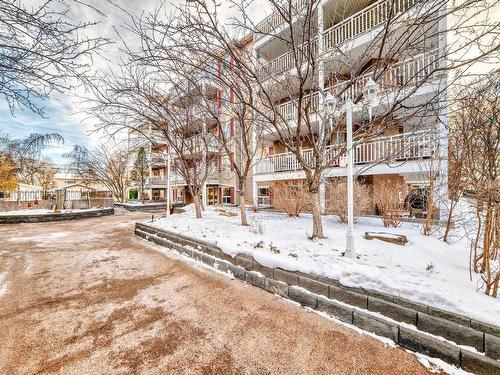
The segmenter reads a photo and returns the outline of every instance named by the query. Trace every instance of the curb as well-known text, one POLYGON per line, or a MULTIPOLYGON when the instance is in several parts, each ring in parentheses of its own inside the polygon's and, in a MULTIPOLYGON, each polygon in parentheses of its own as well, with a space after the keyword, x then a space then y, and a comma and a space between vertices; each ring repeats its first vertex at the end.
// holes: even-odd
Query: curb
POLYGON ((55 214, 54 213, 37 215, 8 215, 0 216, 0 224, 8 224, 31 223, 53 222, 75 220, 105 216, 114 214, 114 208, 106 208, 108 209, 94 210, 86 212, 74 212, 55 214))
POLYGON ((252 257, 245 254, 239 254, 233 258, 223 252, 216 245, 153 227, 146 224, 136 223, 135 234, 140 237, 164 247, 172 248, 183 254, 224 272, 231 271, 236 278, 280 296, 334 316, 340 320, 381 336, 387 337, 402 347, 440 359, 469 371, 480 374, 500 374, 500 328, 473 320, 472 319, 382 293, 343 286, 337 281, 318 276, 289 271, 278 268, 269 268, 259 264, 252 257), (483 354, 464 349, 458 345, 470 346, 483 354), (436 336, 440 336, 460 345, 448 342, 436 336), (416 326, 411 329, 408 325, 416 326))

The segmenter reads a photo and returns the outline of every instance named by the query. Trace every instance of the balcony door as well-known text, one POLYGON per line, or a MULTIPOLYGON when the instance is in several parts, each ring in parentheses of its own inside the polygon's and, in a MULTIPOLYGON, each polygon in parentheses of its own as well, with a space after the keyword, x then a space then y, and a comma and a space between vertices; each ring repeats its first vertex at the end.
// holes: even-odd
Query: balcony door
POLYGON ((207 203, 209 206, 212 205, 218 205, 218 188, 216 187, 207 187, 207 203))

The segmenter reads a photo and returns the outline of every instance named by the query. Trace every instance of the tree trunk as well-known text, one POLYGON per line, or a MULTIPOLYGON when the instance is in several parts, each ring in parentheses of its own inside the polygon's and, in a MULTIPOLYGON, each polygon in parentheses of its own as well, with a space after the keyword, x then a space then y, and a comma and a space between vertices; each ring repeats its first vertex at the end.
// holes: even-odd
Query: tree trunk
POLYGON ((444 232, 443 240, 444 242, 448 242, 448 237, 450 233, 452 225, 453 216, 453 212, 455 207, 458 202, 458 199, 455 201, 450 200, 450 208, 448 213, 448 217, 446 223, 445 234, 444 232))
POLYGON ((319 193, 320 192, 316 191, 311 193, 312 205, 313 230, 312 238, 324 239, 321 214, 320 203, 319 193))
POLYGON ((202 218, 202 213, 200 201, 198 194, 194 194, 193 197, 193 201, 195 208, 196 218, 202 218))
POLYGON ((245 202, 245 193, 244 191, 240 189, 239 196, 240 202, 239 207, 240 205, 241 224, 243 226, 248 226, 248 222, 246 209, 245 202))

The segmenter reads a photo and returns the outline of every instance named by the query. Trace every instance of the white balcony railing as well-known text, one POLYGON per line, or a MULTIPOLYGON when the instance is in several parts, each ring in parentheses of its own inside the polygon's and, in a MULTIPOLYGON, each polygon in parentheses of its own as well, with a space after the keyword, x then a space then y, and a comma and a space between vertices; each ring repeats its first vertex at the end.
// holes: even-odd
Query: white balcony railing
MULTIPOLYGON (((283 103, 277 106, 277 111, 281 119, 288 120, 293 120, 297 118, 298 112, 297 108, 297 104, 294 100, 283 103)), ((319 92, 314 92, 304 98, 304 106, 307 106, 309 104, 309 100, 311 101, 310 110, 315 111, 319 110, 319 92)))
MULTIPOLYGON (((383 92, 390 92, 402 87, 410 87, 424 80, 429 80, 428 75, 434 70, 439 67, 437 50, 430 51, 391 65, 377 81, 380 87, 383 92)), ((362 94, 364 88, 369 78, 373 77, 373 73, 370 72, 359 77, 351 84, 347 81, 342 81, 328 88, 327 91, 331 90, 338 96, 340 101, 343 102, 349 99, 353 100, 362 94)), ((296 120, 298 112, 296 101, 291 100, 277 106, 276 109, 282 119, 286 121, 292 120, 296 120)), ((319 93, 317 91, 305 97, 304 105, 307 105, 307 99, 312 101, 310 109, 314 111, 320 110, 319 105, 319 93)))
MULTIPOLYGON (((380 0, 327 29, 323 33, 323 49, 325 52, 376 27, 385 22, 392 16, 399 14, 407 10, 422 0, 380 0)), ((288 51, 269 62, 259 69, 258 76, 263 79, 274 74, 279 74, 294 68, 295 60, 292 51, 288 51)), ((312 40, 314 56, 317 51, 317 37, 312 40)), ((268 34, 274 28, 269 26, 268 34)), ((304 5, 307 4, 308 0, 302 0, 304 5)), ((304 59, 304 63, 307 63, 307 59, 304 59)), ((308 42, 303 44, 307 46, 308 42)))
MULTIPOLYGON (((360 143, 355 145, 354 154, 355 164, 371 164, 379 162, 401 161, 433 157, 437 150, 436 137, 434 133, 426 131, 420 131, 418 132, 408 133, 385 137, 381 137, 367 142, 360 143)), ((282 153, 262 158, 257 165, 257 174, 264 174, 300 170, 302 169, 297 157, 292 153, 282 153)), ((329 146, 325 154, 325 165, 329 167, 346 167, 346 153, 345 144, 329 146)), ((302 156, 308 165, 314 166, 313 150, 311 149, 302 150, 302 156)))
MULTIPOLYGON (((271 34, 275 32, 284 21, 284 19, 279 13, 275 11, 258 24, 257 24, 256 28, 260 35, 257 35, 257 39, 261 38, 264 35, 271 34)), ((309 2, 309 0, 295 0, 293 5, 295 12, 300 13, 305 7, 309 2)))
POLYGON ((310 44, 312 49, 311 53, 313 56, 317 56, 318 46, 317 44, 318 40, 316 36, 314 39, 310 40, 310 43, 305 43, 297 47, 298 57, 295 57, 292 51, 288 51, 259 68, 257 74, 260 79, 265 79, 271 76, 285 72, 295 67, 296 62, 302 57, 302 63, 307 63, 309 60, 309 46, 310 44))
POLYGON ((361 34, 387 21, 391 17, 407 10, 422 0, 379 0, 342 21, 334 25, 330 28, 324 31, 324 50, 326 51, 339 45, 348 40, 352 39, 361 34))
MULTIPOLYGON (((382 91, 394 91, 400 88, 413 86, 423 81, 430 79, 429 74, 439 67, 438 49, 423 53, 400 62, 392 64, 383 74, 377 81, 382 91)), ((345 101, 349 99, 353 100, 361 94, 369 78, 373 78, 373 71, 359 77, 350 85, 349 81, 343 81, 331 87, 332 91, 339 96, 341 101, 345 101)))

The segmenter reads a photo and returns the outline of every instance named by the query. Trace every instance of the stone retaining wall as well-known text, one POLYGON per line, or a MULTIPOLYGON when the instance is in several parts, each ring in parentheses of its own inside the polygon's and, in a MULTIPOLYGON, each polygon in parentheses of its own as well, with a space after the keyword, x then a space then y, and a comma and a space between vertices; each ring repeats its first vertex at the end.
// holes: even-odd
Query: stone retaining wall
POLYGON ((400 346, 435 357, 441 358, 447 362, 479 374, 500 374, 500 328, 463 316, 387 294, 360 288, 351 288, 341 285, 337 280, 274 268, 269 268, 260 264, 247 254, 240 254, 233 258, 213 244, 156 228, 146 224, 136 223, 135 234, 162 246, 173 248, 186 255, 218 269, 222 271, 231 271, 235 277, 283 297, 296 301, 302 305, 328 313, 340 320, 374 333, 391 339, 400 346), (460 345, 472 347, 484 354, 478 354, 442 340, 434 335, 443 337, 460 345), (411 328, 399 322, 408 323, 416 328, 411 328))
POLYGON ((74 220, 98 217, 114 214, 114 208, 108 208, 104 209, 96 210, 73 212, 55 214, 57 213, 30 215, 0 215, 0 224, 36 223, 46 222, 74 220))

